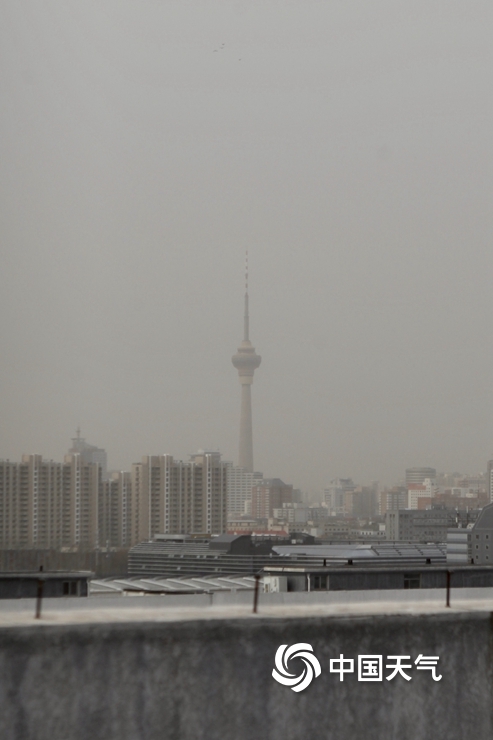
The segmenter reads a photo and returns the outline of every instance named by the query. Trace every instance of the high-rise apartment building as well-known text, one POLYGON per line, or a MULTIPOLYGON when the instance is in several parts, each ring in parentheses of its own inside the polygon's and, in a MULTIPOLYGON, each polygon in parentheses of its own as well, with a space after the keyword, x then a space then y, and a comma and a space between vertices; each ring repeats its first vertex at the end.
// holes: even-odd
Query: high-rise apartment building
POLYGON ((332 515, 342 514, 343 515, 346 513, 347 493, 352 493, 356 487, 351 478, 344 479, 342 478, 332 479, 329 486, 324 491, 324 501, 332 515))
POLYGON ((387 511, 391 511, 405 509, 408 507, 408 489, 404 486, 396 486, 388 490, 386 489, 379 494, 379 515, 385 515, 387 511))
POLYGON ((282 509, 284 504, 293 504, 293 486, 290 484, 286 484, 278 478, 272 479, 265 479, 258 483, 252 487, 252 507, 251 514, 253 519, 267 519, 273 517, 274 509, 282 509))
POLYGON ((345 495, 350 498, 350 509, 346 511, 346 514, 353 517, 368 519, 373 518, 378 512, 378 506, 377 491, 375 486, 365 486, 363 487, 359 486, 352 492, 345 495))
POLYGON ((241 467, 235 466, 231 463, 226 463, 227 477, 227 507, 229 519, 235 519, 244 515, 247 513, 247 501, 251 502, 253 486, 259 483, 263 478, 262 473, 258 472, 253 473, 241 467))
POLYGON ((129 472, 119 471, 112 473, 111 477, 102 483, 102 490, 99 501, 99 547, 104 548, 126 548, 136 543, 132 539, 132 519, 131 476, 129 472))
POLYGON ((429 478, 435 482, 437 476, 436 469, 428 467, 415 467, 406 469, 405 474, 405 482, 407 487, 412 484, 422 484, 425 479, 429 478))
POLYGON ((97 463, 85 463, 80 453, 65 454, 63 467, 64 473, 63 500, 64 522, 63 536, 64 546, 88 549, 92 549, 99 546, 98 517, 98 507, 102 478, 101 466, 97 463))
POLYGON ((102 479, 107 480, 107 454, 105 450, 94 445, 88 444, 85 439, 80 437, 80 429, 78 427, 76 437, 72 439, 72 447, 69 451, 69 454, 80 454, 81 458, 84 463, 96 463, 100 465, 102 473, 102 479))
POLYGON ((133 533, 132 540, 137 542, 154 537, 155 534, 220 534, 226 532, 227 516, 227 483, 226 464, 220 461, 220 453, 200 451, 188 462, 177 461, 170 455, 144 456, 141 463, 132 465, 132 491, 133 533))
POLYGON ((23 455, 21 463, 0 461, 0 546, 4 548, 18 548, 91 549, 98 545, 98 504, 101 481, 101 467, 95 463, 85 464, 78 453, 65 456, 64 464, 43 460, 40 454, 23 455))
POLYGON ((419 509, 418 502, 420 498, 428 500, 431 506, 431 502, 438 490, 434 483, 434 481, 429 478, 425 478, 422 484, 409 484, 408 489, 408 500, 407 509, 419 509))
POLYGON ((62 463, 43 460, 42 455, 24 455, 20 463, 0 460, 0 548, 21 548, 71 550, 78 549, 84 550, 129 547, 156 534, 221 534, 227 530, 227 471, 219 453, 199 450, 188 462, 177 461, 170 455, 146 456, 128 472, 116 472, 103 481, 101 463, 87 462, 82 453, 68 453, 62 463))

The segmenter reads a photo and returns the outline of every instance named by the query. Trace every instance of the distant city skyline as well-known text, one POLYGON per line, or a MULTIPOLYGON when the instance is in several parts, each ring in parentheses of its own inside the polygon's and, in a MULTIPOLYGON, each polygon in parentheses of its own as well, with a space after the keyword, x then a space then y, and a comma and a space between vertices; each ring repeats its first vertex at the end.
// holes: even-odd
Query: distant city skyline
MULTIPOLYGON (((367 477, 332 478, 327 480, 322 488, 314 491, 299 486, 296 480, 289 481, 310 497, 317 496, 323 501, 330 487, 341 486, 345 490, 352 490, 359 485, 377 487, 381 490, 400 485, 405 487, 425 480, 428 476, 443 488, 448 486, 455 487, 461 479, 465 478, 485 484, 489 497, 493 497, 492 474, 493 460, 486 460, 483 470, 473 471, 453 469, 448 471, 427 467, 413 467, 400 471, 400 475, 388 483, 372 480, 367 477)), ((108 458, 106 447, 100 447, 86 441, 86 437, 81 436, 82 428, 78 426, 76 432, 76 436, 71 438, 72 446, 66 452, 60 451, 52 457, 44 454, 42 450, 21 453, 17 458, 10 458, 0 453, 0 461, 19 463, 24 456, 34 455, 46 462, 61 462, 67 454, 79 453, 85 463, 99 463, 104 481, 113 473, 130 471, 133 465, 141 463, 142 450, 130 456, 123 466, 114 466, 108 458)), ((253 483, 256 478, 268 480, 272 477, 259 472, 253 474, 237 464, 236 460, 227 458, 220 450, 200 446, 196 451, 181 455, 174 454, 173 450, 157 453, 153 456, 169 456, 182 463, 205 454, 219 457, 238 477, 239 490, 244 487, 246 481, 253 483)), ((240 515, 242 505, 235 514, 240 515)), ((280 476, 283 471, 278 471, 280 476)))

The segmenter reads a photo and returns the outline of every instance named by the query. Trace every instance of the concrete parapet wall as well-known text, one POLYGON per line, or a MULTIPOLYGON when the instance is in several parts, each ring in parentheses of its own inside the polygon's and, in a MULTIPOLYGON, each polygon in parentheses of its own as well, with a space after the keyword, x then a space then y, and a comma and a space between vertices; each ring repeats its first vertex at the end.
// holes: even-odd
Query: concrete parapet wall
MULTIPOLYGON (((153 621, 0 628, 0 739, 7 740, 303 740, 310 738, 336 740, 490 740, 493 736, 492 706, 493 622, 490 613, 449 613, 347 617, 263 617, 157 622, 153 621), (347 657, 386 655, 438 656, 442 681, 434 681, 429 671, 410 670, 412 681, 397 677, 390 681, 359 683, 356 674, 345 675, 343 682, 329 670, 330 658, 347 657), (278 646, 310 643, 323 671, 304 692, 297 693, 275 682, 271 675, 278 646)), ((295 660, 289 669, 299 673, 295 660)))
MULTIPOLYGON (((439 609, 446 605, 446 591, 442 589, 404 590, 400 589, 380 591, 294 592, 260 593, 258 599, 259 616, 265 616, 265 612, 273 607, 304 607, 308 610, 312 607, 325 607, 329 610, 335 608, 339 610, 352 605, 366 605, 372 609, 398 611, 402 608, 413 610, 420 606, 439 609)), ((178 609, 205 609, 204 616, 211 607, 242 607, 249 613, 253 607, 254 595, 253 590, 243 591, 239 590, 235 592, 227 591, 219 591, 211 593, 194 594, 134 595, 108 594, 93 596, 87 599, 65 599, 45 601, 43 605, 43 613, 66 609, 91 612, 96 609, 116 608, 120 610, 177 608, 178 609)), ((493 588, 460 588, 451 590, 451 605, 465 609, 486 610, 493 608, 493 588)), ((17 599, 0 601, 0 615, 15 612, 35 612, 35 603, 33 599, 17 599)))
MULTIPOLYGON (((440 607, 446 605, 446 589, 373 590, 367 590, 346 591, 286 592, 259 593, 258 602, 260 614, 262 607, 300 605, 318 605, 371 604, 433 604, 440 607)), ((243 591, 239 590, 235 592, 220 591, 209 594, 182 596, 167 595, 163 597, 164 603, 170 606, 203 605, 246 605, 253 604, 253 591, 243 591)), ((493 588, 457 588, 451 590, 450 600, 452 604, 458 604, 467 605, 467 601, 475 601, 493 600, 493 588)))

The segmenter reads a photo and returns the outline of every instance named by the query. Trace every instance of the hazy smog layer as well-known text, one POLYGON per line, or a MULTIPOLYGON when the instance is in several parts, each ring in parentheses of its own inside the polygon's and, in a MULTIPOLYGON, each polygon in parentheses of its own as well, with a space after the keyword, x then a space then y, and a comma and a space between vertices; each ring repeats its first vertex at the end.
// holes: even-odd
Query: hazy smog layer
POLYGON ((440 470, 482 471, 493 449, 491 324, 493 315, 492 189, 491 3, 486 0, 335 2, 129 2, 125 0, 75 3, 26 0, 0 7, 0 124, 2 256, 0 274, 1 354, 0 457, 15 459, 34 452, 60 460, 79 424, 83 435, 108 451, 109 467, 125 470, 143 455, 168 453, 183 459, 200 447, 221 451, 224 459, 237 461, 241 389, 231 359, 243 336, 244 251, 250 250, 250 338, 262 361, 251 388, 255 468, 313 492, 337 476, 387 484, 402 478, 406 467, 430 466, 440 470))

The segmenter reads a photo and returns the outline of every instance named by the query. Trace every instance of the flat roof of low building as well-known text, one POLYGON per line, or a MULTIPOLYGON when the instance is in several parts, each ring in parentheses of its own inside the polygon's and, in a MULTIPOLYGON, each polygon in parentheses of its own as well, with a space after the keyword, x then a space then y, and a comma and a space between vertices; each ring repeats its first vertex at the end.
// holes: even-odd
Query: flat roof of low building
POLYGON ((168 578, 153 577, 143 578, 139 577, 95 579, 91 581, 89 591, 90 595, 142 593, 149 594, 180 594, 209 593, 223 591, 230 591, 253 590, 255 583, 255 576, 208 576, 200 577, 184 577, 168 578))
POLYGON ((305 545, 301 544, 295 545, 277 545, 273 546, 273 552, 280 556, 294 558, 298 556, 305 556, 323 558, 334 560, 362 559, 360 560, 412 559, 425 558, 446 559, 446 544, 436 543, 416 543, 393 541, 391 542, 383 542, 352 544, 335 544, 305 545))
POLYGON ((0 572, 0 579, 31 579, 33 578, 46 580, 53 579, 62 579, 75 578, 84 579, 93 578, 95 574, 90 571, 41 571, 26 571, 0 572))
POLYGON ((293 573, 318 573, 331 575, 338 573, 370 573, 381 572, 385 573, 390 572, 404 573, 415 572, 455 572, 464 571, 468 573, 483 572, 489 572, 493 571, 493 565, 472 565, 459 563, 454 565, 447 564, 441 565, 432 564, 414 563, 408 564, 404 562, 401 564, 390 564, 380 563, 375 565, 370 569, 365 566, 351 565, 318 567, 320 566, 299 565, 273 566, 266 565, 263 569, 263 573, 275 575, 293 573))

